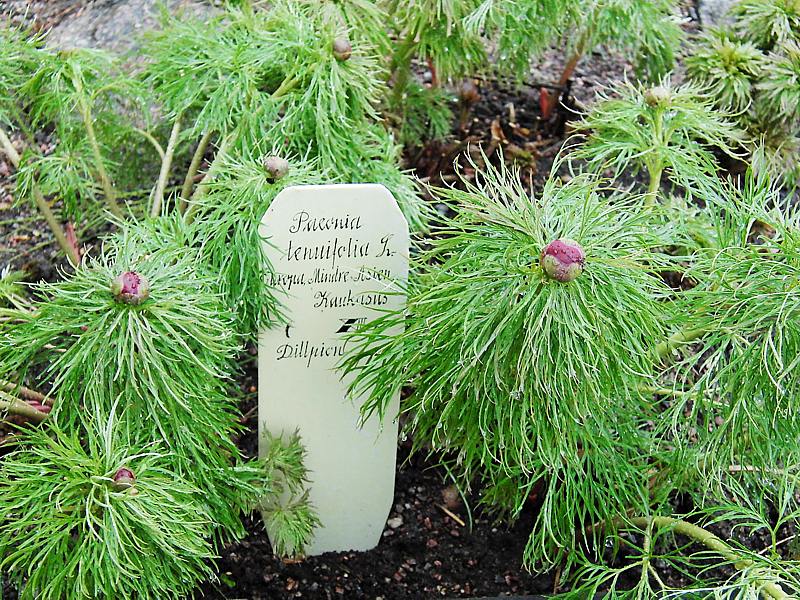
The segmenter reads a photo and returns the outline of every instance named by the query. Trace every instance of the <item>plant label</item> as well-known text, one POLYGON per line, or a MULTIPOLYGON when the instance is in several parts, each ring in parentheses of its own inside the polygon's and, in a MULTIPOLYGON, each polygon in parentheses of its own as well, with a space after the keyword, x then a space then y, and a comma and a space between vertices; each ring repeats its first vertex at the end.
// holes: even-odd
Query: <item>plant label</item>
POLYGON ((393 501, 398 423, 399 393, 382 423, 374 416, 361 425, 360 407, 364 398, 349 398, 346 391, 348 379, 335 369, 345 353, 347 334, 360 324, 380 316, 384 310, 402 309, 406 301, 402 291, 408 275, 408 226, 389 190, 378 184, 292 186, 279 193, 264 216, 261 229, 265 252, 274 269, 271 283, 278 288, 288 323, 261 333, 259 345, 259 441, 263 455, 268 432, 274 436, 299 432, 307 453, 306 463, 310 477, 309 497, 322 523, 305 552, 311 556, 330 551, 369 550, 378 544, 393 501))

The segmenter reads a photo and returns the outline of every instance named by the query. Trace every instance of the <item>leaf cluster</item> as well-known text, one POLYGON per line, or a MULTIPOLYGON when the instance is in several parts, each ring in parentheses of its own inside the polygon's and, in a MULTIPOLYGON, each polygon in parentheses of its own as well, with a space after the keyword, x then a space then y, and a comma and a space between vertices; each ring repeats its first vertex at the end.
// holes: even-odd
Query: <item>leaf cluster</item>
POLYGON ((404 115, 399 134, 400 139, 408 146, 416 146, 427 140, 435 140, 444 139, 450 134, 454 116, 451 106, 456 102, 454 96, 441 88, 426 87, 415 82, 411 82, 406 89, 406 96, 404 106, 404 115))
MULTIPOLYGON (((210 562, 218 545, 244 534, 240 511, 254 509, 265 496, 281 491, 271 483, 301 470, 297 439, 290 443, 291 451, 275 464, 243 460, 232 438, 240 430, 234 400, 229 393, 232 364, 241 343, 214 279, 198 263, 198 248, 179 245, 183 227, 174 227, 174 239, 159 250, 141 240, 146 229, 140 225, 116 234, 97 259, 89 259, 64 281, 36 286, 43 299, 34 310, 0 332, 0 378, 27 381, 34 375, 49 382, 54 405, 45 429, 21 436, 18 449, 2 463, 0 471, 0 513, 10 516, 0 528, 0 563, 23 588, 25 597, 61 597, 84 593, 94 597, 162 597, 166 593, 184 594, 212 573, 210 562), (132 270, 149 281, 150 296, 137 306, 117 301, 110 287, 116 275, 132 270), (137 478, 132 496, 115 492, 109 480, 122 467, 131 469, 137 478)), ((287 518, 295 548, 300 548, 316 521, 306 499, 300 498, 294 520, 287 518)), ((170 235, 166 218, 161 239, 170 235)))
POLYGON ((755 166, 791 187, 796 185, 798 172, 789 155, 800 142, 800 68, 798 60, 800 41, 800 4, 792 0, 745 0, 735 4, 731 11, 733 22, 730 26, 711 30, 695 39, 686 62, 688 75, 695 82, 706 88, 719 108, 734 111, 741 128, 748 133, 747 143, 755 166))
POLYGON ((536 519, 526 553, 526 565, 552 565, 568 557, 584 528, 646 501, 648 435, 640 427, 651 411, 650 400, 640 389, 650 384, 656 357, 648 341, 663 335, 664 316, 659 300, 667 290, 646 266, 656 257, 650 250, 661 241, 629 205, 637 200, 615 198, 613 204, 599 192, 597 182, 582 176, 563 186, 551 179, 540 197, 532 198, 520 187, 513 172, 487 170, 478 185, 463 182, 467 190, 445 189, 436 194, 458 211, 415 262, 406 311, 381 315, 360 329, 342 366, 355 374, 352 391, 369 393, 364 414, 383 414, 392 396, 408 383, 415 390, 403 403, 418 448, 430 443, 432 450, 453 454, 448 464, 463 485, 481 481, 483 503, 512 515, 519 514, 532 491, 543 484, 544 505, 536 519), (575 238, 587 254, 585 273, 569 285, 548 279, 538 264, 541 249, 554 238, 575 238))
POLYGON ((121 433, 112 414, 106 422, 97 414, 80 436, 52 424, 50 430, 31 430, 15 442, 14 450, 3 459, 0 481, 4 519, 0 525, 0 568, 9 573, 21 587, 21 598, 123 597, 158 598, 174 594, 185 595, 191 592, 197 581, 211 577, 210 559, 215 555, 210 540, 213 521, 202 501, 203 491, 174 472, 170 457, 155 445, 143 444, 127 432, 121 433), (136 473, 136 487, 118 490, 112 477, 123 467, 136 473))
POLYGON ((576 30, 581 33, 574 38, 574 52, 581 55, 598 46, 604 46, 632 52, 637 61, 639 75, 650 81, 657 82, 672 70, 677 50, 683 39, 683 34, 676 16, 676 3, 672 0, 589 0, 571 12, 564 30, 565 36, 576 30))
POLYGON ((796 326, 798 306, 796 287, 800 262, 800 232, 797 209, 784 203, 766 178, 750 175, 741 188, 723 187, 717 200, 721 216, 717 220, 719 247, 697 252, 685 274, 699 283, 682 295, 676 316, 680 327, 702 333, 702 342, 698 350, 685 357, 679 369, 684 390, 691 390, 677 399, 667 420, 677 441, 694 454, 688 461, 699 466, 707 478, 724 484, 729 465, 746 465, 772 469, 796 464, 800 459, 800 449, 796 445, 798 384, 796 367, 800 353, 800 333, 796 326))
POLYGON ((587 169, 598 174, 609 168, 616 178, 626 172, 634 174, 643 169, 650 179, 651 191, 656 190, 663 172, 676 184, 689 191, 697 192, 714 180, 718 167, 716 153, 721 152, 734 157, 743 137, 731 115, 715 109, 713 100, 704 90, 693 84, 673 85, 670 79, 664 79, 659 86, 652 87, 639 83, 622 82, 614 85, 599 94, 598 100, 584 117, 574 125, 576 131, 583 136, 578 147, 571 154, 571 158, 586 162, 587 169))
POLYGON ((788 41, 797 41, 800 36, 800 4, 795 0, 740 0, 733 7, 731 12, 735 19, 737 32, 747 40, 766 50, 772 50, 777 46, 788 41))
POLYGON ((26 294, 23 282, 26 273, 19 271, 14 271, 9 267, 5 267, 0 270, 0 306, 8 306, 21 309, 22 307, 27 305, 26 299, 26 294))
POLYGON ((576 574, 576 585, 571 591, 554 596, 562 600, 592 597, 610 588, 609 597, 638 599, 671 597, 680 598, 791 598, 800 590, 799 565, 795 556, 780 547, 787 539, 778 539, 778 531, 788 523, 796 522, 800 515, 794 496, 795 484, 785 478, 776 482, 778 502, 767 502, 743 481, 736 485, 736 494, 694 513, 672 518, 657 514, 620 520, 620 527, 608 535, 606 542, 616 560, 611 564, 584 564, 576 574), (687 583, 679 588, 658 572, 673 572, 687 583), (759 551, 760 542, 752 543, 764 533, 770 541, 759 551), (623 585, 626 579, 632 584, 623 585))
MULTIPOLYGON (((18 174, 17 198, 31 198, 35 185, 46 195, 57 194, 63 201, 65 215, 69 218, 79 218, 99 209, 97 200, 101 198, 110 205, 116 201, 116 193, 110 183, 100 188, 103 177, 112 182, 123 169, 123 164, 111 158, 118 143, 133 138, 136 128, 135 119, 144 117, 142 102, 143 90, 122 68, 118 58, 99 50, 52 50, 43 46, 35 46, 34 67, 27 75, 25 82, 16 91, 22 102, 12 114, 11 123, 25 132, 52 128, 56 144, 51 153, 43 154, 36 144, 29 143, 18 174)), ((14 47, 25 47, 26 42, 16 39, 14 47)), ((119 209, 111 205, 110 209, 119 214, 119 209)))
MULTIPOLYGON (((566 48, 565 71, 560 86, 567 82, 580 57, 598 47, 609 47, 633 52, 638 60, 640 73, 656 81, 671 71, 683 34, 675 17, 676 7, 672 0, 583 0, 579 2, 561 2, 554 0, 477 0, 468 2, 451 0, 421 0, 413 2, 395 2, 389 14, 398 42, 392 55, 393 92, 389 99, 389 107, 407 124, 405 134, 424 133, 424 124, 436 121, 436 106, 432 105, 428 114, 415 110, 416 92, 412 70, 415 59, 427 62, 432 72, 431 90, 447 82, 462 79, 480 72, 495 72, 520 82, 529 78, 532 62, 557 43, 566 48)), ((420 140, 404 137, 404 141, 416 144, 420 140)))
MULTIPOLYGON (((342 16, 346 11, 327 6, 325 11, 313 2, 274 2, 265 7, 232 11, 209 21, 170 19, 161 31, 153 35, 144 51, 148 59, 142 78, 174 117, 189 118, 194 124, 189 137, 212 133, 219 140, 218 146, 226 152, 246 152, 253 147, 280 148, 283 154, 306 157, 337 181, 352 183, 372 181, 377 173, 386 173, 390 187, 414 229, 424 228, 425 214, 412 180, 397 167, 399 149, 390 132, 382 125, 376 105, 386 92, 378 48, 367 38, 351 40, 352 54, 346 61, 334 57, 334 40, 347 40, 350 34, 342 16)), ((369 23, 371 12, 364 10, 364 19, 369 23)))
POLYGON ((499 0, 483 0, 466 19, 466 25, 469 30, 481 32, 484 37, 496 44, 496 50, 493 57, 497 68, 505 75, 511 75, 522 81, 528 76, 532 60, 537 58, 565 32, 565 23, 576 16, 581 3, 567 3, 556 0, 527 0, 520 2, 511 2, 499 0))
POLYGON ((196 238, 201 249, 200 258, 210 271, 216 274, 217 288, 223 296, 227 305, 237 316, 236 330, 250 337, 282 319, 281 302, 273 282, 274 271, 262 251, 265 241, 259 232, 262 218, 275 197, 285 188, 294 185, 324 184, 329 180, 314 161, 286 154, 282 147, 263 152, 254 147, 235 155, 226 154, 220 161, 220 173, 208 186, 207 192, 193 203, 198 224, 196 238), (289 161, 289 173, 274 182, 267 177, 261 161, 264 156, 277 156, 286 155, 289 161))
POLYGON ((754 85, 765 66, 765 57, 756 45, 739 39, 731 30, 712 28, 699 36, 691 54, 686 59, 687 73, 692 80, 707 90, 710 97, 714 98, 717 105, 735 113, 742 113, 750 108, 754 85))
POLYGON ((308 475, 303 463, 305 451, 301 444, 299 434, 295 433, 285 438, 269 437, 266 443, 265 463, 268 467, 272 486, 273 494, 263 499, 260 506, 274 551, 281 556, 293 556, 302 553, 303 548, 320 521, 309 505, 308 492, 304 490, 308 481, 308 475))

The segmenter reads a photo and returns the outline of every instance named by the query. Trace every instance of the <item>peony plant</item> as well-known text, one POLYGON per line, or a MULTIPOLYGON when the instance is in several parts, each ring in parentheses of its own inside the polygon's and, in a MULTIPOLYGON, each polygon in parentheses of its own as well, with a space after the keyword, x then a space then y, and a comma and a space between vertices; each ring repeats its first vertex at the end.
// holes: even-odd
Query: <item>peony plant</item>
MULTIPOLYGON (((301 450, 290 453, 291 461, 276 463, 243 460, 233 438, 240 428, 229 382, 241 339, 211 277, 195 270, 196 253, 190 249, 142 249, 135 236, 124 229, 109 242, 101 258, 85 260, 73 275, 62 281, 37 287, 42 300, 19 314, 19 321, 4 327, 0 339, 0 379, 11 382, 33 381, 50 386, 43 428, 20 432, 0 470, 0 568, 21 585, 23 597, 61 598, 65 596, 158 597, 165 593, 186 593, 213 573, 209 567, 219 545, 244 535, 241 512, 259 507, 264 499, 281 492, 284 479, 304 478, 301 450), (43 485, 43 475, 53 477, 52 485, 43 485), (133 588, 125 583, 132 575, 138 582, 133 588)), ((316 519, 303 501, 289 514, 283 513, 293 550, 300 550, 316 519)))
POLYGON ((800 592, 800 562, 780 552, 779 528, 798 523, 796 368, 800 356, 795 333, 798 210, 762 172, 726 178, 718 157, 735 153, 742 137, 731 116, 717 113, 710 98, 694 86, 673 87, 667 79, 659 86, 624 84, 602 98, 576 127, 580 134, 556 164, 540 195, 522 188, 518 174, 504 167, 479 169, 454 188, 432 192, 452 210, 415 261, 406 310, 381 314, 355 332, 341 368, 352 376, 352 392, 367 395, 363 413, 384 415, 391 397, 405 389, 401 410, 416 450, 434 454, 467 497, 513 521, 533 505, 533 523, 523 562, 538 571, 557 569, 567 598, 586 598, 603 592, 618 597, 654 598, 674 595, 787 599, 800 592), (771 532, 771 543, 758 553, 709 529, 722 518, 738 527, 771 532), (693 578, 682 590, 674 589, 660 576, 664 569, 680 570, 693 578))

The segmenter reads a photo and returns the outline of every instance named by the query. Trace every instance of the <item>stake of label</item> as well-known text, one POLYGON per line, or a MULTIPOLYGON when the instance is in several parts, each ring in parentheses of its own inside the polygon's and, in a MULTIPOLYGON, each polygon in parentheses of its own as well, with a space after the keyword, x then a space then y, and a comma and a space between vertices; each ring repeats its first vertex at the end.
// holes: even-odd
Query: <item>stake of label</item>
POLYGON ((364 398, 347 398, 347 381, 335 368, 344 354, 347 333, 359 324, 381 316, 380 310, 404 308, 405 297, 399 293, 408 276, 408 226, 391 193, 380 184, 348 185, 300 186, 287 188, 274 199, 261 224, 265 252, 275 270, 272 283, 285 292, 281 296, 288 324, 261 333, 259 347, 259 441, 263 454, 267 431, 273 435, 289 434, 298 429, 307 452, 306 464, 311 482, 308 495, 322 522, 306 552, 310 556, 330 551, 369 550, 378 544, 393 500, 397 435, 398 394, 386 412, 387 418, 382 424, 375 415, 360 426, 360 407, 364 398))

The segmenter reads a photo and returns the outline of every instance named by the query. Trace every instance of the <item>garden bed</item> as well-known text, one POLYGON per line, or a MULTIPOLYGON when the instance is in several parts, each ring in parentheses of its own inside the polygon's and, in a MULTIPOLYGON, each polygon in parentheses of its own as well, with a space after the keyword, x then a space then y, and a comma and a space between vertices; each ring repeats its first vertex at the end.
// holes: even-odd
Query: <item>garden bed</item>
MULTIPOLYGON (((555 574, 533 575, 522 568, 521 559, 536 507, 535 501, 512 527, 476 510, 472 516, 460 499, 455 499, 444 472, 419 454, 409 459, 407 443, 399 451, 393 507, 379 546, 370 552, 330 553, 297 561, 284 561, 273 554, 260 517, 247 518, 248 537, 223 549, 219 563, 219 582, 208 582, 197 592, 207 599, 252 600, 281 598, 346 599, 444 598, 544 594, 555 592, 555 574)), ((540 124, 535 94, 500 88, 486 81, 479 103, 474 108, 466 132, 455 127, 450 141, 407 150, 408 167, 433 183, 452 182, 454 160, 469 146, 493 144, 502 149, 510 144, 521 151, 519 161, 529 171, 532 184, 540 186, 565 138, 563 124, 540 124)), ((4 243, 0 262, 25 271, 31 281, 59 279, 59 269, 70 269, 48 232, 38 221, 38 214, 29 205, 13 206, 12 187, 7 164, 0 157, 0 238, 4 243)), ((257 455, 256 416, 257 379, 252 354, 238 383, 244 399, 240 405, 248 432, 238 442, 247 457, 257 455)), ((618 76, 625 67, 618 59, 603 60, 598 56, 579 72, 582 97, 587 100, 604 80, 618 76)), ((14 592, 7 588, 4 598, 14 599, 14 592)))
MULTIPOLYGON (((287 561, 274 556, 259 516, 246 518, 247 537, 222 549, 218 563, 218 581, 207 582, 197 590, 197 597, 222 600, 276 598, 351 599, 522 597, 565 591, 558 570, 540 576, 529 573, 522 566, 522 555, 541 501, 535 488, 518 520, 511 527, 476 509, 477 493, 468 498, 468 505, 458 496, 435 457, 429 459, 421 454, 410 455, 410 441, 400 443, 393 506, 378 548, 368 552, 343 552, 287 561)), ((514 89, 492 80, 480 80, 480 98, 460 125, 455 124, 450 136, 442 141, 406 148, 403 165, 423 181, 437 185, 454 183, 458 171, 470 179, 472 167, 464 153, 489 148, 489 163, 507 162, 521 167, 526 188, 541 189, 554 161, 571 132, 568 124, 606 83, 622 79, 631 66, 619 55, 598 53, 584 59, 575 74, 566 107, 545 123, 541 118, 536 88, 514 89)), ((58 281, 70 268, 31 205, 14 205, 11 165, 0 154, 0 265, 23 270, 29 281, 58 281)), ((257 441, 255 349, 250 347, 237 378, 245 432, 236 442, 246 457, 256 457, 257 441)), ((37 17, 44 28, 83 13, 74 3, 35 3, 35 12, 27 15, 13 2, 14 19, 37 17)), ((536 76, 546 80, 556 77, 564 57, 555 51, 548 54, 536 76)), ((766 533, 751 534, 742 533, 732 536, 754 552, 767 547, 771 543, 766 533)), ((666 567, 659 571, 665 583, 678 588, 688 581, 687 575, 666 567)), ((721 519, 712 529, 725 537, 732 535, 730 523, 721 519)), ((690 513, 693 507, 682 497, 673 499, 677 512, 690 513)), ((686 8, 689 29, 697 26, 695 4, 686 8)), ((37 140, 45 151, 50 141, 48 132, 37 132, 37 140)), ((2 598, 15 599, 15 591, 4 587, 2 598)), ((788 539, 795 531, 787 525, 780 533, 788 539)), ((420 75, 429 77, 422 64, 416 66, 420 75)), ((791 557, 793 551, 788 543, 781 550, 791 557)), ((0 430, 0 445, 9 430, 0 430)), ((81 238, 91 246, 96 240, 81 238)))

